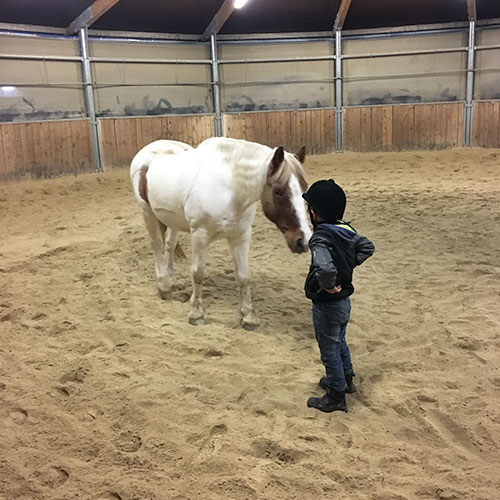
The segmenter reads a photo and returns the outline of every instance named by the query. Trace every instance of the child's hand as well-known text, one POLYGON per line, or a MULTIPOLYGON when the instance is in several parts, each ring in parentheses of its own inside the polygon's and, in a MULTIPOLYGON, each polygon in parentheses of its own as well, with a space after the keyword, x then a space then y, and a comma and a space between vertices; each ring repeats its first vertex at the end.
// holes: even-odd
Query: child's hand
POLYGON ((335 287, 331 289, 325 289, 326 292, 330 294, 332 294, 339 293, 342 289, 341 283, 335 287))

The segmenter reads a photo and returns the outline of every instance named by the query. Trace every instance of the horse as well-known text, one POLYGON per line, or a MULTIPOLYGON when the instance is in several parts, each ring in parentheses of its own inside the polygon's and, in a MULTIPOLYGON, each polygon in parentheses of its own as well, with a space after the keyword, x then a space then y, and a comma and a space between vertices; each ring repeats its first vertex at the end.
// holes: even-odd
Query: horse
POLYGON ((157 282, 161 297, 169 298, 174 286, 174 253, 178 252, 177 240, 179 231, 190 232, 192 247, 192 291, 188 320, 192 325, 204 324, 202 291, 208 247, 211 242, 223 238, 227 239, 231 248, 240 295, 240 310, 243 328, 250 330, 258 327, 259 321, 252 305, 248 256, 257 203, 260 199, 265 216, 273 222, 284 235, 291 251, 298 254, 306 251, 311 234, 302 194, 308 189, 302 165, 305 159, 305 146, 296 154, 287 153, 282 146, 273 149, 264 145, 237 139, 214 137, 201 142, 196 148, 178 141, 162 140, 153 142, 140 150, 131 162, 130 174, 136 199, 141 209, 150 238, 155 258, 157 282))

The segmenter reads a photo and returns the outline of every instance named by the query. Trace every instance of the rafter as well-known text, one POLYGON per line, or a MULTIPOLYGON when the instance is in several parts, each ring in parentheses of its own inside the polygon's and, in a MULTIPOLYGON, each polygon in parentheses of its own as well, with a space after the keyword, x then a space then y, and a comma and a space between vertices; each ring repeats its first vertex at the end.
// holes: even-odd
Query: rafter
POLYGON ((73 21, 66 29, 67 34, 73 34, 77 32, 82 28, 90 26, 115 5, 120 1, 118 0, 96 0, 77 17, 73 21))
POLYGON ((469 21, 475 21, 477 20, 476 7, 476 0, 467 0, 467 4, 468 16, 469 21))
POLYGON ((340 6, 336 17, 334 26, 334 30, 341 29, 342 29, 352 1, 353 0, 342 0, 341 4, 340 6))
POLYGON ((234 4, 234 0, 225 0, 224 2, 207 27, 201 37, 201 41, 207 41, 213 35, 218 33, 232 13, 235 9, 234 4))

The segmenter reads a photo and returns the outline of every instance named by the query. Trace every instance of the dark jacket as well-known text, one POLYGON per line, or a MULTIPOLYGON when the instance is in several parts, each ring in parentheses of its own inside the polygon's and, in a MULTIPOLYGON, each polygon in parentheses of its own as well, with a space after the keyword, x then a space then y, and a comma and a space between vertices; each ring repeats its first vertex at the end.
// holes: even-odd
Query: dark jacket
POLYGON ((367 238, 358 234, 354 228, 347 224, 336 224, 322 223, 316 227, 309 243, 312 256, 312 261, 305 284, 305 295, 314 302, 323 302, 341 299, 349 296, 355 291, 352 282, 353 269, 362 263, 373 254, 375 248, 373 243, 367 238), (330 294, 324 289, 331 289, 340 284, 343 290, 334 294, 330 294))

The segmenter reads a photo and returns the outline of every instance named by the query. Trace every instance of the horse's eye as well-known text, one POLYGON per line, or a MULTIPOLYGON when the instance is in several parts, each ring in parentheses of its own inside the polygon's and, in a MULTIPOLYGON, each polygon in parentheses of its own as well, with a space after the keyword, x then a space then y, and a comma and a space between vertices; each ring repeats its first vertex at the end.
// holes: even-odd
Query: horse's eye
POLYGON ((274 192, 275 195, 279 197, 281 197, 283 195, 283 191, 279 189, 275 189, 274 192))

